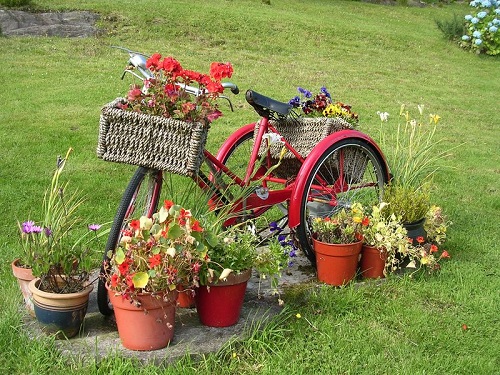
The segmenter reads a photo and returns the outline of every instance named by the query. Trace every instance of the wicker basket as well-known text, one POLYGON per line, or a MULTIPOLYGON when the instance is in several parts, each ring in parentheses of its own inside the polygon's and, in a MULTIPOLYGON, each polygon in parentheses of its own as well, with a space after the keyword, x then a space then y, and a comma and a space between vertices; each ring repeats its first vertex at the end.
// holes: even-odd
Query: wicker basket
MULTIPOLYGON (((316 118, 308 118, 288 119, 281 121, 270 121, 270 125, 274 127, 292 146, 295 150, 305 158, 320 141, 329 135, 335 132, 346 129, 353 129, 352 125, 340 118, 331 118, 320 117, 316 118)), ((291 152, 287 152, 281 161, 281 164, 274 170, 273 174, 280 178, 288 179, 297 175, 302 164, 299 162, 291 152)), ((352 160, 352 156, 345 157, 348 161, 343 168, 348 170, 351 177, 358 173, 357 179, 361 178, 358 171, 364 171, 364 166, 359 163, 348 163, 352 160)), ((273 165, 278 162, 282 146, 279 142, 271 145, 270 150, 273 165)), ((259 154, 262 156, 266 151, 265 145, 261 145, 259 154)), ((331 165, 330 169, 334 171, 338 171, 338 165, 331 165)), ((255 128, 254 136, 257 134, 259 127, 258 123, 255 128)))
POLYGON ((199 123, 193 123, 129 111, 117 108, 117 104, 127 102, 122 98, 117 98, 112 102, 105 105, 101 111, 97 152, 97 156, 103 160, 142 166, 190 177, 197 174, 203 159, 203 150, 206 143, 209 127, 199 123))

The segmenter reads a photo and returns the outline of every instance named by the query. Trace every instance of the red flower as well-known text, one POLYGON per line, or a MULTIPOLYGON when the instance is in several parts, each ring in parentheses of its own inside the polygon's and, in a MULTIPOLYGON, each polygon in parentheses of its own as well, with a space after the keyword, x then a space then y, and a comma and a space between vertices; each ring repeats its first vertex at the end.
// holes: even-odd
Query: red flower
POLYGON ((181 208, 179 214, 178 221, 181 226, 183 226, 186 224, 187 218, 188 220, 191 216, 191 212, 188 210, 183 209, 185 208, 181 208))
POLYGON ((196 104, 191 102, 187 102, 182 104, 182 111, 185 115, 186 114, 196 109, 196 104))
POLYGON ((118 280, 119 278, 117 274, 113 274, 111 277, 111 287, 116 287, 118 284, 118 280))
POLYGON ((159 254, 157 254, 152 256, 148 259, 149 265, 150 270, 156 266, 161 264, 161 255, 159 254))
POLYGON ((362 221, 362 226, 368 226, 370 222, 369 218, 366 216, 365 216, 362 221))
POLYGON ((191 82, 189 81, 194 81, 199 82, 199 79, 200 81, 202 75, 201 73, 189 70, 183 70, 181 74, 186 81, 191 82))
POLYGON ((433 253, 438 251, 438 247, 436 245, 432 244, 430 247, 430 253, 433 253))
POLYGON ((170 209, 174 204, 175 203, 169 200, 165 200, 164 203, 164 208, 168 210, 170 210, 170 209))
POLYGON ((141 97, 142 93, 141 89, 136 87, 134 87, 128 92, 128 96, 127 97, 128 101, 132 101, 136 100, 141 97))
POLYGON ((209 114, 207 116, 207 120, 210 122, 212 122, 218 118, 222 116, 222 112, 218 111, 220 110, 216 110, 209 114))
POLYGON ((223 78, 229 78, 231 77, 233 72, 233 68, 231 64, 229 63, 214 62, 211 64, 210 71, 210 76, 214 78, 215 80, 219 81, 223 78))
POLYGON ((120 275, 126 275, 128 272, 130 264, 130 260, 127 259, 119 265, 118 264, 118 269, 120 273, 120 275))
POLYGON ((203 229, 200 224, 198 220, 195 220, 192 225, 192 230, 196 232, 202 232, 203 230, 203 229))
POLYGON ((416 239, 419 244, 421 244, 425 242, 425 240, 423 236, 418 236, 416 239))
POLYGON ((138 220, 132 220, 129 225, 134 231, 140 230, 140 221, 138 220))
POLYGON ((163 61, 162 68, 163 66, 163 70, 170 74, 172 77, 176 77, 178 75, 182 72, 182 67, 180 63, 175 59, 172 57, 166 57, 163 61))
POLYGON ((216 81, 210 81, 206 86, 207 90, 211 93, 223 93, 224 89, 221 83, 216 81))
POLYGON ((441 253, 441 258, 450 258, 450 257, 449 253, 445 250, 441 253))
POLYGON ((158 53, 154 53, 146 62, 146 67, 151 70, 155 71, 159 69, 160 65, 159 61, 161 57, 162 56, 158 53))
POLYGON ((134 290, 133 277, 135 274, 131 275, 127 275, 126 277, 126 281, 127 285, 130 289, 132 291, 134 290))

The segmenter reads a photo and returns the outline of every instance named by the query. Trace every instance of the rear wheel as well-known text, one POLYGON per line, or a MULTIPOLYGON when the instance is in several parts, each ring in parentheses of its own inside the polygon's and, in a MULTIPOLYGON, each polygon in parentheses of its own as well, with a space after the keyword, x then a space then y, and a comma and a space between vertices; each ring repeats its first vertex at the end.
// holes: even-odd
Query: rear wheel
POLYGON ((105 276, 110 259, 108 255, 109 251, 114 252, 121 238, 122 231, 132 219, 136 219, 142 216, 146 216, 151 217, 156 210, 159 202, 162 184, 162 171, 139 167, 134 174, 129 183, 123 195, 109 233, 101 268, 101 274, 98 282, 97 299, 99 311, 104 315, 110 315, 113 311, 109 303, 107 291, 105 285, 105 276))
POLYGON ((383 188, 387 180, 388 173, 380 153, 371 145, 360 139, 351 138, 339 141, 329 146, 318 158, 306 179, 304 190, 301 194, 300 211, 300 222, 295 231, 297 243, 314 266, 315 264, 315 256, 312 245, 312 238, 311 224, 313 218, 330 216, 343 208, 349 209, 355 201, 370 207, 383 199, 383 188))

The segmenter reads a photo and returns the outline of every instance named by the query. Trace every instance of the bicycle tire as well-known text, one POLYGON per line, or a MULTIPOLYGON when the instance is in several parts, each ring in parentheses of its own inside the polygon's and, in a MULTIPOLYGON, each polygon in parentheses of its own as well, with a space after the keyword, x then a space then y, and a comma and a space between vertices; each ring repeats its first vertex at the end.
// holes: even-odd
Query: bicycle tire
POLYGON ((113 314, 113 309, 109 302, 108 295, 105 283, 106 268, 110 259, 108 255, 109 251, 114 252, 120 240, 122 231, 127 225, 130 219, 134 218, 138 218, 143 215, 151 217, 156 210, 159 202, 162 184, 162 172, 157 170, 150 169, 143 167, 139 167, 135 172, 130 181, 123 195, 115 216, 109 233, 101 266, 100 275, 98 282, 97 295, 97 302, 100 313, 107 316, 113 314))
POLYGON ((295 229, 295 237, 299 247, 315 267, 315 255, 312 245, 310 225, 312 218, 331 216, 337 210, 343 208, 349 208, 354 201, 359 202, 365 205, 371 205, 381 201, 383 197, 383 187, 388 181, 388 171, 382 155, 371 145, 362 139, 348 138, 333 143, 320 154, 306 178, 300 201, 300 223, 295 229), (342 170, 346 185, 336 187, 343 192, 333 197, 325 192, 329 189, 324 189, 325 194, 319 190, 319 186, 327 184, 330 186, 339 181, 340 170, 342 170), (363 166, 357 170, 355 166, 363 166), (345 156, 351 155, 350 159, 345 156))

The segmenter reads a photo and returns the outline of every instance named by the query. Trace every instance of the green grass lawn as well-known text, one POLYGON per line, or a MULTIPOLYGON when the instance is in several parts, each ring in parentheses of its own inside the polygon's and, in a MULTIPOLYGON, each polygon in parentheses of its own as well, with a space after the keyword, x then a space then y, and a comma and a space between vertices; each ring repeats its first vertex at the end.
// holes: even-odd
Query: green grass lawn
MULTIPOLYGON (((161 1, 157 0, 108 2, 98 1, 37 0, 40 9, 83 9, 101 12, 100 26, 105 32, 99 37, 83 39, 63 39, 52 37, 0 37, 0 214, 4 218, 0 225, 0 369, 11 374, 97 373, 101 374, 154 373, 385 374, 499 374, 500 362, 500 292, 498 216, 500 211, 499 125, 500 59, 466 53, 443 37, 434 21, 468 13, 467 4, 419 7, 386 6, 353 1, 313 0, 271 0, 270 6, 259 0, 161 1), (389 278, 384 284, 340 289, 305 287, 292 289, 285 297, 287 309, 276 321, 244 342, 230 344, 222 351, 197 362, 187 358, 172 366, 158 369, 113 356, 91 366, 58 354, 51 338, 30 338, 22 327, 19 293, 9 266, 18 248, 17 221, 38 217, 45 188, 50 180, 56 157, 72 146, 75 150, 66 169, 72 184, 89 195, 83 210, 90 223, 110 221, 134 167, 98 161, 95 154, 100 107, 128 90, 128 82, 119 80, 128 56, 111 46, 120 45, 141 51, 175 56, 185 67, 206 72, 211 61, 231 61, 235 71, 232 79, 243 92, 250 88, 284 101, 295 95, 297 85, 315 91, 325 84, 336 99, 350 103, 360 116, 360 129, 376 137, 379 120, 376 111, 388 111, 394 120, 403 102, 415 110, 418 103, 442 117, 437 136, 446 138, 443 147, 454 148, 451 156, 444 161, 447 168, 436 177, 432 198, 453 221, 446 247, 452 257, 437 274, 389 278)), ((225 138, 241 125, 257 119, 241 94, 234 98, 235 110, 213 123, 208 147, 215 151, 225 138)))

